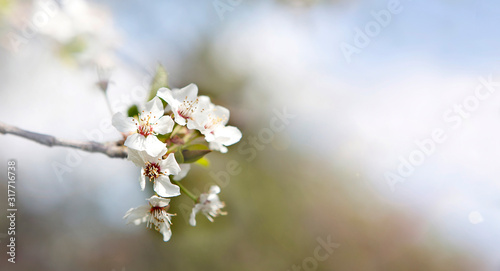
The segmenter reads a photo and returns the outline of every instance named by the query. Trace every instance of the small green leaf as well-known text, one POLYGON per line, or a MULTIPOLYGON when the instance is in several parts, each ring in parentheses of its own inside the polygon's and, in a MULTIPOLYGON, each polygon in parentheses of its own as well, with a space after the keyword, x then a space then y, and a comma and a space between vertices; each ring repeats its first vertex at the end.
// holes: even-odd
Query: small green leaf
POLYGON ((207 154, 211 152, 211 151, 206 145, 202 144, 192 144, 194 145, 189 145, 183 148, 182 152, 184 159, 184 163, 192 163, 197 161, 202 158, 207 154))
POLYGON ((138 116, 139 113, 138 108, 136 105, 134 105, 130 107, 127 112, 127 115, 130 117, 138 116))
POLYGON ((182 152, 180 149, 176 151, 174 155, 177 162, 177 163, 182 164, 180 163, 185 163, 184 157, 182 152))
POLYGON ((161 142, 165 143, 169 138, 169 136, 167 135, 158 134, 157 137, 161 142))
POLYGON ((183 147, 183 150, 209 150, 209 149, 206 145, 202 144, 192 144, 194 145, 190 145, 183 147))
POLYGON ((207 154, 211 152, 211 150, 207 150, 183 150, 182 153, 184 159, 184 163, 192 163, 197 161, 202 158, 207 154))
POLYGON ((156 73, 154 77, 153 78, 151 85, 149 100, 153 99, 156 95, 159 88, 166 87, 168 87, 168 76, 166 71, 164 67, 160 64, 157 67, 156 73))

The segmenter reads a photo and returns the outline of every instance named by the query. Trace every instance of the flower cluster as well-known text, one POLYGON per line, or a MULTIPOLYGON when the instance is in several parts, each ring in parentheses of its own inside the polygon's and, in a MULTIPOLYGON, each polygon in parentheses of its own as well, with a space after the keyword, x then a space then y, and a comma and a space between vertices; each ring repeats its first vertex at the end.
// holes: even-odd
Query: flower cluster
POLYGON ((191 84, 181 89, 160 88, 154 98, 146 104, 143 110, 135 116, 126 116, 121 113, 117 113, 113 116, 112 123, 126 138, 124 144, 128 149, 128 159, 141 168, 140 184, 141 190, 145 189, 147 181, 152 182, 155 195, 148 199, 149 204, 128 210, 124 217, 128 223, 140 224, 146 222, 148 227, 153 227, 162 234, 165 242, 171 238, 171 217, 175 215, 168 213, 170 198, 179 196, 183 193, 192 198, 195 202, 190 219, 190 224, 196 226, 195 215, 201 211, 211 222, 215 216, 227 214, 221 210, 224 206, 217 195, 220 191, 219 186, 211 186, 209 193, 203 193, 196 197, 178 182, 186 176, 191 167, 190 163, 196 162, 206 154, 213 150, 224 153, 228 151, 227 147, 238 142, 242 136, 241 132, 235 127, 227 125, 229 117, 229 110, 221 106, 214 105, 208 96, 198 96, 198 89, 196 85, 191 84), (164 102, 168 105, 164 109, 164 102))

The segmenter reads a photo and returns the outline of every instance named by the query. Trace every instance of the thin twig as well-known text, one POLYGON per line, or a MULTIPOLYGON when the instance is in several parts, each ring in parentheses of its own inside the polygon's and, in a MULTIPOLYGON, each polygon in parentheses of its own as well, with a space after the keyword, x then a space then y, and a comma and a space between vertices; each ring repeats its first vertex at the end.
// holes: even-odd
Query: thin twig
POLYGON ((0 122, 0 134, 10 134, 25 138, 39 143, 50 147, 57 146, 68 147, 83 150, 89 152, 95 152, 102 153, 110 157, 115 158, 127 158, 127 153, 126 148, 118 144, 118 142, 114 142, 100 143, 92 141, 81 141, 60 139, 50 135, 42 134, 28 131, 0 122))

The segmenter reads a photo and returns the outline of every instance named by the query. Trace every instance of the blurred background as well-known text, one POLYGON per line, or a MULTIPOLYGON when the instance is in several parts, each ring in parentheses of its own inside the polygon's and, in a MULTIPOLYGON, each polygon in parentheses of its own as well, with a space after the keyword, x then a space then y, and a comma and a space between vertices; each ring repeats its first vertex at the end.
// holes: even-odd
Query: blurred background
POLYGON ((212 223, 199 215, 196 228, 187 223, 191 200, 184 196, 173 199, 171 212, 177 213, 172 226, 173 238, 165 244, 159 233, 141 226, 126 225, 122 217, 128 209, 144 204, 152 191, 139 191, 139 170, 130 161, 58 147, 51 148, 11 135, 0 135, 0 217, 1 270, 479 270, 500 270, 500 181, 500 92, 500 67, 499 2, 491 0, 399 0, 362 1, 358 0, 310 0, 252 1, 246 0, 166 1, 0 0, 0 121, 32 131, 77 140, 114 141, 122 136, 110 125, 111 112, 125 112, 130 105, 145 103, 157 64, 165 66, 172 88, 197 83, 201 93, 231 110, 230 124, 239 127, 244 137, 225 154, 209 153, 210 168, 195 166, 182 184, 198 193, 211 184, 220 184, 228 215, 219 217, 212 223), (7 160, 17 159, 17 185, 16 264, 7 263, 7 160), (441 132, 440 143, 433 139, 436 130, 441 132), (106 93, 99 87, 109 82, 106 93), (227 169, 236 164, 235 172, 227 169))

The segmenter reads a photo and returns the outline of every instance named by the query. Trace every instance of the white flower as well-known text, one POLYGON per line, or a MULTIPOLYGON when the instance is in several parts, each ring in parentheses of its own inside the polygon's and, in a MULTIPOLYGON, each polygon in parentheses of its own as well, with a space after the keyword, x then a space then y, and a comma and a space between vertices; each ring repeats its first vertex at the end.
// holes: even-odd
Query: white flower
POLYGON ((212 150, 220 151, 221 153, 225 153, 229 150, 225 147, 236 143, 240 141, 242 135, 239 129, 233 126, 223 126, 225 127, 220 127, 216 129, 212 132, 213 138, 207 139, 207 142, 209 142, 209 148, 212 150))
POLYGON ((180 181, 182 179, 186 176, 190 169, 191 165, 186 163, 187 164, 181 164, 179 165, 181 170, 177 175, 174 175, 173 179, 176 181, 180 181))
POLYGON ((113 116, 112 123, 118 130, 124 133, 133 133, 127 137, 124 145, 132 149, 140 151, 145 151, 152 156, 158 156, 165 147, 165 144, 156 137, 156 134, 164 134, 169 133, 173 130, 174 123, 170 116, 164 116, 164 110, 162 102, 159 98, 156 97, 146 104, 145 108, 139 116, 138 120, 130 117, 126 117, 121 113, 117 113, 113 116))
POLYGON ((229 119, 229 110, 221 106, 217 106, 213 104, 208 96, 197 96, 198 90, 197 85, 191 84, 183 88, 171 90, 167 88, 158 89, 157 96, 165 100, 171 108, 174 114, 175 122, 181 125, 186 125, 190 129, 197 129, 203 134, 211 149, 219 151, 223 153, 228 152, 226 147, 238 142, 242 136, 241 132, 235 127, 226 125, 229 119))
POLYGON ((167 88, 160 88, 156 95, 166 101, 171 108, 174 114, 175 122, 183 126, 187 124, 188 129, 197 129, 197 123, 194 118, 194 115, 198 112, 203 109, 203 104, 200 104, 200 100, 198 98, 198 88, 195 84, 191 84, 181 89, 175 89, 171 90, 167 88))
POLYGON ((203 105, 202 109, 197 111, 194 115, 197 123, 197 128, 203 135, 208 136, 217 128, 226 125, 229 119, 230 112, 227 108, 213 104, 208 96, 200 96, 198 99, 199 103, 203 105))
POLYGON ((203 105, 203 109, 199 111, 195 114, 198 130, 205 136, 205 140, 210 143, 209 145, 210 149, 219 151, 223 153, 227 153, 227 147, 240 141, 242 134, 239 129, 233 126, 226 126, 229 119, 230 111, 224 107, 212 104, 209 97, 205 96, 200 96, 199 99, 203 105))
POLYGON ((158 156, 150 156, 144 151, 138 151, 131 149, 128 150, 128 159, 141 168, 140 184, 142 191, 145 188, 146 178, 154 182, 154 191, 159 195, 163 197, 172 197, 180 195, 180 188, 176 185, 172 184, 168 175, 176 175, 180 173, 181 169, 176 161, 173 153, 169 154, 166 159, 162 159, 162 156, 168 151, 165 147, 158 156))
POLYGON ((165 242, 169 240, 172 234, 170 229, 171 221, 171 217, 175 215, 167 213, 169 206, 170 199, 161 198, 155 195, 149 199, 149 205, 141 206, 137 208, 132 208, 128 210, 123 218, 127 220, 127 224, 132 223, 136 225, 143 223, 147 223, 147 227, 152 227, 156 230, 163 234, 163 239, 165 242))
POLYGON ((192 226, 196 226, 196 220, 195 218, 197 213, 201 211, 212 223, 214 218, 219 215, 226 215, 227 213, 220 210, 226 205, 222 202, 221 202, 217 194, 220 193, 220 188, 215 185, 210 187, 209 193, 205 193, 201 194, 198 201, 199 203, 195 204, 190 217, 190 223, 192 226))

